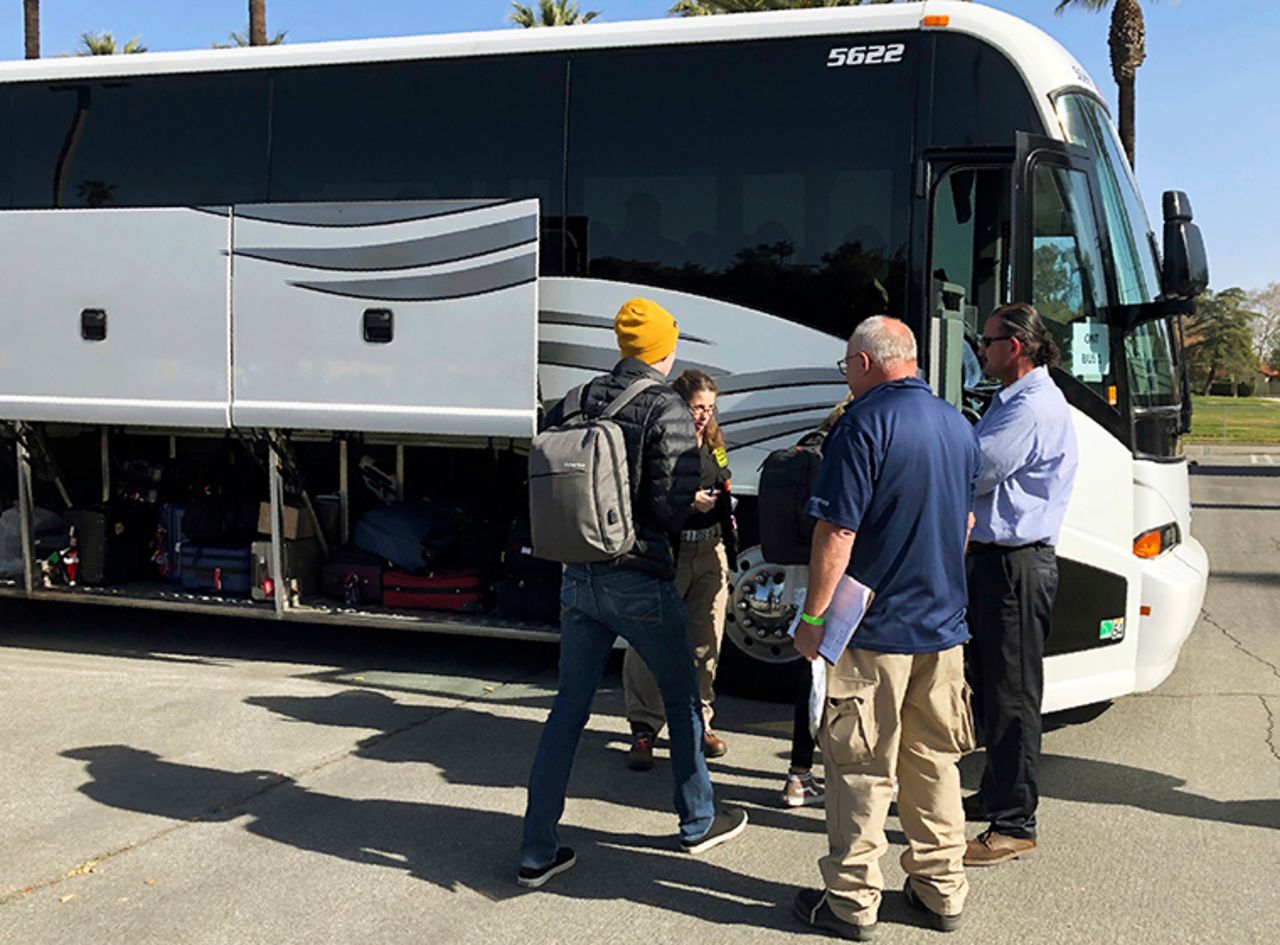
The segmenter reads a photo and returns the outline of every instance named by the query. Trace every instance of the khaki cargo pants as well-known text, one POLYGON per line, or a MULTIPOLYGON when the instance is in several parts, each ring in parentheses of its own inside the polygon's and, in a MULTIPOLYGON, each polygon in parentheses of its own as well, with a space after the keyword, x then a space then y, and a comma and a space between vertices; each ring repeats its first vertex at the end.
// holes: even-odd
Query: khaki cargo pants
MULTIPOLYGON (((716 538, 705 541, 682 542, 676 564, 676 588, 689 610, 689 636, 702 708, 702 717, 705 730, 710 732, 713 715, 714 683, 720 654, 728 595, 728 565, 723 539, 716 538)), ((666 722, 662 698, 652 673, 634 649, 628 649, 624 658, 623 679, 626 716, 629 722, 645 725, 660 733, 666 722)))
POLYGON ((826 781, 826 816, 830 853, 819 861, 831 910, 842 920, 864 925, 876 922, 884 882, 878 862, 888 846, 884 828, 896 781, 899 818, 909 845, 900 862, 921 902, 939 915, 956 915, 962 911, 969 890, 962 863, 966 841, 957 761, 974 747, 974 731, 961 645, 942 652, 925 654, 888 654, 850 647, 828 674, 828 695, 819 741, 823 752, 826 781))

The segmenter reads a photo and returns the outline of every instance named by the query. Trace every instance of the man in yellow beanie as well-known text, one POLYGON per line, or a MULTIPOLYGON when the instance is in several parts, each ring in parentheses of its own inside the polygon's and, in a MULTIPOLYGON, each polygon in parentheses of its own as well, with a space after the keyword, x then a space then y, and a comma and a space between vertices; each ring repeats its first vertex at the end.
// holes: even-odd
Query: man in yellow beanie
MULTIPOLYGON (((651 299, 633 299, 622 306, 613 322, 621 359, 610 373, 585 383, 578 399, 583 415, 598 416, 637 380, 651 381, 612 415, 625 439, 636 540, 630 552, 607 562, 565 565, 562 585, 559 689, 539 741, 529 782, 518 883, 533 889, 576 864, 574 850, 560 845, 556 827, 563 811, 573 758, 606 662, 619 635, 637 650, 657 680, 666 712, 681 848, 691 854, 702 853, 742 832, 748 818, 742 809, 717 811, 703 752, 701 704, 688 637, 686 606, 676 588, 673 538, 690 512, 701 481, 701 463, 691 415, 684 401, 665 381, 674 363, 679 330, 672 315, 651 299)), ((565 420, 563 401, 549 412, 546 426, 557 426, 565 420)))

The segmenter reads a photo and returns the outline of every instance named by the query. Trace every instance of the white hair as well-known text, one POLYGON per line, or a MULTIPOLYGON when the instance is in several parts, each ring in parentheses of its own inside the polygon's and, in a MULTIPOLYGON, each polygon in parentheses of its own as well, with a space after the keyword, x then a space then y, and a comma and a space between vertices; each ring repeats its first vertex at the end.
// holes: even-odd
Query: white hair
POLYGON ((850 340, 850 350, 865 352, 870 360, 884 367, 894 367, 917 360, 917 345, 914 335, 905 323, 887 316, 874 316, 861 321, 850 340))

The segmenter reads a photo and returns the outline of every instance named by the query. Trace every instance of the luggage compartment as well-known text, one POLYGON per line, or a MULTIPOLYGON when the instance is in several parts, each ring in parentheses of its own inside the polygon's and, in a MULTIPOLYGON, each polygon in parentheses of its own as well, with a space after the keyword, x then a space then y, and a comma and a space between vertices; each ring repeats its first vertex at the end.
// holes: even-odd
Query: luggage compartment
MULTIPOLYGON (((34 597, 194 611, 213 610, 280 620, 373 626, 521 639, 557 640, 557 617, 550 608, 498 607, 497 585, 510 577, 544 602, 555 598, 560 569, 545 562, 537 574, 511 557, 510 546, 525 505, 526 441, 496 438, 460 444, 452 439, 401 439, 335 432, 234 431, 224 434, 43 424, 25 430, 33 461, 17 465, 11 492, 28 488, 32 508, 39 510, 44 545, 31 544, 34 597), (431 552, 397 569, 388 556, 403 548, 423 552, 431 552), (388 529, 399 530, 390 546, 379 544, 388 529)), ((0 585, 23 594, 21 574, 0 585)))

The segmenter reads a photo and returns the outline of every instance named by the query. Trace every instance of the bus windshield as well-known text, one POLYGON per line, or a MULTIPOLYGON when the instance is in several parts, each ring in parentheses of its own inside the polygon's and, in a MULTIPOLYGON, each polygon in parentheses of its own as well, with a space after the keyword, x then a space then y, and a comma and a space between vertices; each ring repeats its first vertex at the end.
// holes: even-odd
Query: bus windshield
MULTIPOLYGON (((1161 293, 1156 245, 1129 165, 1112 124, 1099 101, 1082 93, 1066 93, 1056 99, 1057 114, 1067 140, 1088 150, 1096 160, 1109 236, 1108 244, 1116 280, 1116 304, 1127 305, 1155 301, 1161 293)), ((1125 336, 1124 347, 1130 401, 1134 409, 1176 407, 1180 402, 1178 375, 1174 363, 1171 331, 1166 321, 1142 324, 1125 336)))

